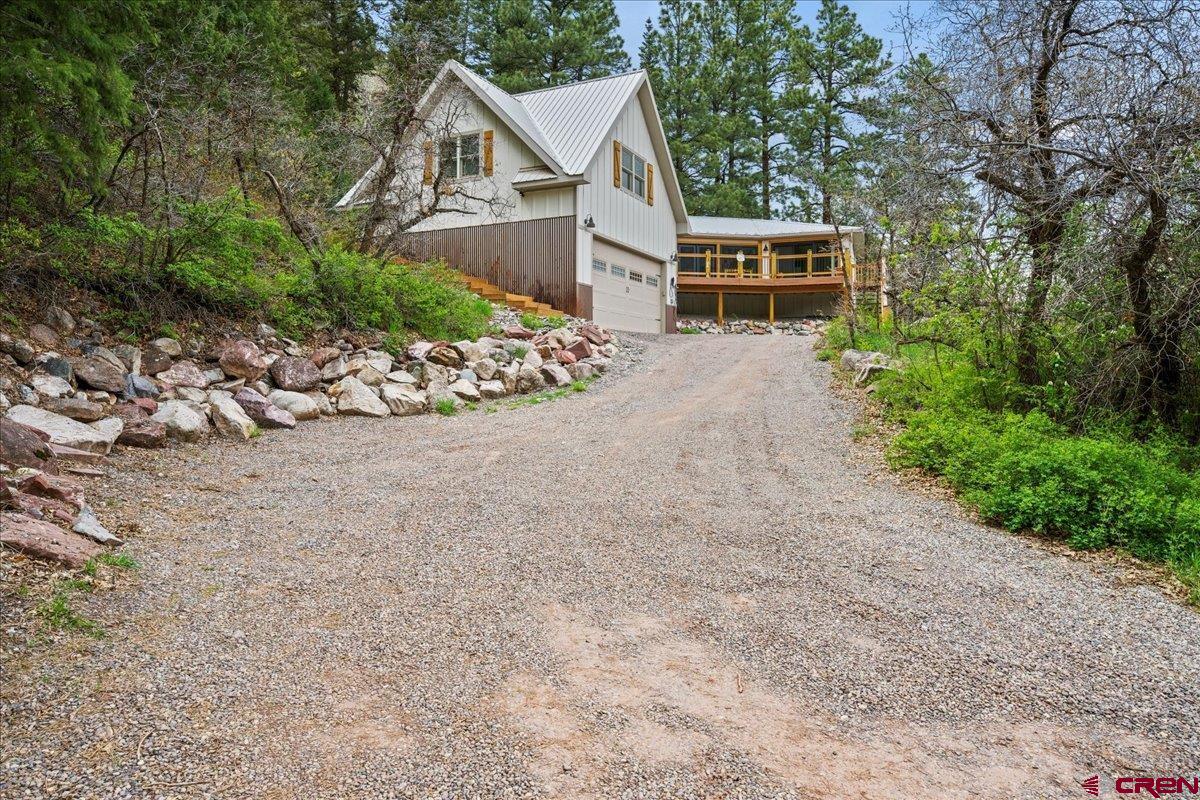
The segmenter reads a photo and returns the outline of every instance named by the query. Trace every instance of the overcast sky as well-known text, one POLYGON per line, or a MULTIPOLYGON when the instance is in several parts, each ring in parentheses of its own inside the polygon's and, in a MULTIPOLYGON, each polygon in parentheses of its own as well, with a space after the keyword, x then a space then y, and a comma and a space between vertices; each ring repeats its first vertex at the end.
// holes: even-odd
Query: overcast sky
MULTIPOLYGON (((867 33, 884 41, 886 49, 890 48, 898 57, 901 51, 901 43, 894 18, 894 14, 906 6, 911 6, 915 14, 919 14, 929 3, 927 0, 841 0, 855 12, 861 25, 867 33)), ((658 0, 614 0, 620 20, 620 32, 624 40, 634 68, 639 66, 638 52, 647 18, 656 19, 658 11, 658 0)), ((818 0, 799 0, 796 4, 802 22, 812 25, 819 5, 818 0)))

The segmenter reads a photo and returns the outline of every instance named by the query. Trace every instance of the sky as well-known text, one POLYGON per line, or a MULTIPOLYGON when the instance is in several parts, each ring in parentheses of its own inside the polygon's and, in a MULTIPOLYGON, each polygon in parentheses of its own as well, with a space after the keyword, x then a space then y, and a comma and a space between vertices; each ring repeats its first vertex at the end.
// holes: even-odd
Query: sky
MULTIPOLYGON (((885 51, 892 50, 898 58, 901 54, 901 40, 893 15, 910 5, 915 15, 930 3, 926 0, 841 0, 854 11, 860 24, 867 33, 884 41, 885 51)), ((647 18, 656 19, 658 11, 658 0, 614 0, 620 21, 619 31, 623 38, 634 68, 639 66, 639 50, 647 18)), ((803 23, 813 24, 819 4, 819 0, 797 0, 796 7, 803 23)))

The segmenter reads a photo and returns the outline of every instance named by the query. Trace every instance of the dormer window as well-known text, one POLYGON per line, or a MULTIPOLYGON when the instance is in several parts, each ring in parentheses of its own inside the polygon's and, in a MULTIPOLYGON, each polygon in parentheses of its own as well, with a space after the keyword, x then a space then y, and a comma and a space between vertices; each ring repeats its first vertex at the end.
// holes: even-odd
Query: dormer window
POLYGON ((441 173, 445 178, 454 179, 477 177, 481 174, 480 143, 480 133, 476 132, 457 136, 442 141, 440 145, 439 160, 441 173))

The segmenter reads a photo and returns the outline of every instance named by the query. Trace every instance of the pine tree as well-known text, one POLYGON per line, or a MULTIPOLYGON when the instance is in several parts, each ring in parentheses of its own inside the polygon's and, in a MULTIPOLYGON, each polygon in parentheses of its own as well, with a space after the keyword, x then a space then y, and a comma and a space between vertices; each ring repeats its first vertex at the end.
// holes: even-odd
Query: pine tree
POLYGON ((629 69, 629 60, 623 49, 623 41, 617 31, 618 21, 613 0, 494 0, 483 4, 494 22, 477 33, 472 57, 494 83, 511 92, 521 92, 618 73, 629 69))
POLYGON ((387 61, 391 79, 403 82, 427 83, 447 59, 466 60, 470 47, 470 20, 463 0, 394 0, 390 17, 387 36, 387 61))
POLYGON ((798 178, 811 180, 820 194, 822 222, 828 224, 833 221, 833 196, 853 184, 857 160, 874 135, 865 129, 875 111, 873 91, 891 64, 882 54, 882 41, 865 34, 852 11, 834 0, 822 0, 815 31, 806 25, 801 31, 794 48, 795 70, 799 87, 793 98, 800 122, 792 142, 801 160, 798 178))
POLYGON ((673 164, 685 197, 696 197, 703 177, 697 163, 700 135, 710 124, 699 74, 704 55, 698 28, 698 7, 694 0, 662 0, 656 26, 648 19, 639 55, 641 68, 648 72, 672 156, 673 164))
POLYGON ((790 146, 786 138, 795 116, 790 78, 792 74, 790 52, 798 23, 791 0, 752 0, 742 11, 746 19, 740 38, 748 44, 742 51, 739 70, 745 77, 743 84, 748 118, 753 125, 756 161, 752 178, 757 185, 757 214, 763 218, 771 218, 774 207, 781 204, 783 193, 780 178, 780 166, 790 161, 790 146))
POLYGON ((377 55, 376 38, 379 31, 373 14, 374 6, 372 0, 303 0, 291 6, 292 22, 301 52, 317 80, 314 84, 313 92, 327 91, 337 111, 346 113, 357 95, 359 78, 373 69, 377 55))

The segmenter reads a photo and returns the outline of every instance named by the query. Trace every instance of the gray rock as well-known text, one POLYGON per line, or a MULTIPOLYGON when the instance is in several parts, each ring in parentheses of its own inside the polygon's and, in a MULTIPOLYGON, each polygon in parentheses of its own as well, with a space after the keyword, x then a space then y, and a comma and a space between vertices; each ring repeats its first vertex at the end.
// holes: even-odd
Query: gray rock
POLYGON ((259 323, 257 327, 256 326, 255 336, 260 339, 268 339, 276 337, 277 331, 271 326, 265 323, 259 323))
POLYGON ((522 360, 522 366, 526 368, 539 369, 545 361, 537 350, 530 348, 522 360))
POLYGON ((136 397, 144 397, 153 398, 158 396, 160 392, 156 384, 148 378, 139 374, 129 373, 126 377, 126 387, 123 395, 128 399, 136 397))
POLYGON ((93 402, 85 397, 78 396, 76 397, 65 397, 57 399, 47 399, 40 406, 45 410, 59 414, 81 422, 94 422, 104 417, 104 409, 99 403, 93 402))
POLYGON ((129 344, 123 344, 114 348, 113 352, 119 358, 127 372, 135 374, 140 374, 142 365, 142 352, 140 348, 129 344))
POLYGON ((470 366, 481 381, 492 380, 495 376, 498 366, 497 362, 492 358, 486 356, 473 363, 470 366))
POLYGON ((118 545, 122 543, 121 539, 110 532, 102 525, 90 506, 84 505, 72 526, 72 531, 86 536, 100 543, 118 545))
POLYGON ((172 359, 182 358, 183 354, 182 346, 179 341, 168 337, 163 337, 154 340, 151 345, 172 359))
POLYGON ((392 358, 385 354, 373 355, 367 359, 367 366, 384 375, 392 371, 394 366, 394 362, 392 358))
POLYGON ((386 381, 386 375, 369 365, 364 366, 355 373, 355 377, 367 386, 378 387, 383 385, 386 381))
POLYGON ((381 387, 381 398, 393 415, 400 416, 416 415, 424 412, 428 407, 429 402, 427 393, 410 384, 388 383, 381 387))
POLYGON ((417 385, 417 379, 406 370, 394 370, 386 375, 388 382, 413 385, 417 385))
POLYGON ((75 332, 76 326, 76 322, 72 315, 57 305, 52 305, 46 309, 44 317, 46 324, 62 335, 69 335, 75 332))
POLYGON ((51 443, 100 455, 107 455, 120 432, 112 433, 111 428, 98 428, 46 410, 26 405, 14 405, 4 413, 8 419, 45 433, 51 443))
POLYGON ((187 442, 195 442, 205 437, 210 429, 208 421, 204 414, 194 409, 184 401, 178 400, 168 400, 160 404, 156 413, 149 419, 164 425, 168 436, 174 439, 187 442))
POLYGON ((503 385, 506 394, 512 394, 517 391, 518 377, 520 367, 516 364, 509 364, 501 367, 497 370, 496 377, 503 385))
POLYGON ((89 423, 89 426, 99 433, 103 437, 108 441, 109 449, 115 443, 120 436, 124 428, 124 421, 117 416, 108 417, 89 423))
POLYGON ((43 372, 61 378, 69 383, 74 381, 74 371, 69 361, 55 353, 47 353, 37 358, 38 368, 43 372))
POLYGON ((209 393, 203 389, 198 389, 194 387, 179 386, 174 388, 174 393, 176 397, 194 404, 199 405, 208 401, 209 393))
POLYGON ((466 401, 477 401, 481 399, 480 393, 475 384, 461 378, 450 384, 448 388, 451 392, 466 401))
POLYGON ((472 362, 477 361, 484 357, 486 350, 478 344, 468 340, 464 340, 450 345, 458 354, 461 358, 463 362, 472 362))
POLYGON ((39 394, 46 398, 56 399, 68 396, 74 391, 70 383, 57 376, 36 372, 30 378, 30 384, 39 394))
POLYGON ((476 385, 479 383, 479 377, 473 370, 465 368, 459 371, 459 380, 463 380, 476 385))
POLYGON ((114 393, 119 393, 124 390, 126 383, 126 372, 123 366, 117 366, 112 363, 103 355, 95 354, 73 361, 72 365, 77 381, 87 386, 97 389, 114 393))
POLYGON ((426 388, 433 383, 442 383, 447 385, 451 382, 450 377, 450 370, 442 365, 426 362, 422 366, 420 381, 421 386, 426 388))
POLYGON ((588 363, 584 362, 579 362, 568 364, 565 368, 573 380, 585 380, 594 377, 597 373, 595 367, 588 363))
POLYGON ((248 440, 256 434, 258 427, 231 395, 220 390, 209 393, 210 413, 213 424, 220 435, 230 438, 248 440))
POLYGON ((265 374, 269 366, 257 344, 250 340, 242 339, 228 344, 222 348, 219 360, 220 367, 227 374, 233 377, 239 377, 251 382, 259 379, 265 374))
POLYGON ((505 384, 500 380, 486 380, 480 382, 478 389, 481 396, 486 399, 494 399, 506 396, 509 392, 506 391, 505 384))
POLYGON ((523 366, 517 374, 517 391, 524 393, 537 391, 545 387, 545 381, 539 369, 523 366))
POLYGON ((369 387, 353 376, 348 376, 343 378, 331 388, 331 393, 337 397, 337 410, 339 415, 355 415, 377 417, 389 416, 391 412, 387 404, 374 394, 369 387))
POLYGON ((155 344, 152 343, 143 350, 141 360, 142 371, 147 375, 156 375, 170 368, 173 360, 171 356, 155 344))
POLYGON ((557 386, 564 386, 569 384, 573 381, 570 375, 564 367, 556 363, 545 363, 541 368, 541 373, 545 379, 547 384, 557 386))
POLYGON ((31 387, 25 384, 21 384, 16 387, 16 395, 19 404, 35 406, 39 406, 42 399, 40 394, 31 387))
POLYGON ((9 355, 20 364, 26 364, 34 359, 36 352, 32 345, 28 342, 22 339, 15 339, 6 334, 0 333, 0 351, 9 355))
POLYGON ((298 421, 317 419, 321 414, 320 408, 312 398, 300 392, 277 389, 270 392, 267 399, 278 408, 289 413, 298 421))
POLYGON ((345 377, 348 373, 348 364, 347 359, 343 356, 339 356, 326 363, 321 372, 321 380, 327 382, 337 381, 345 377))
POLYGON ((336 414, 336 409, 334 408, 327 395, 320 391, 314 390, 315 391, 306 392, 305 396, 312 400, 316 404, 322 415, 330 416, 336 414))

